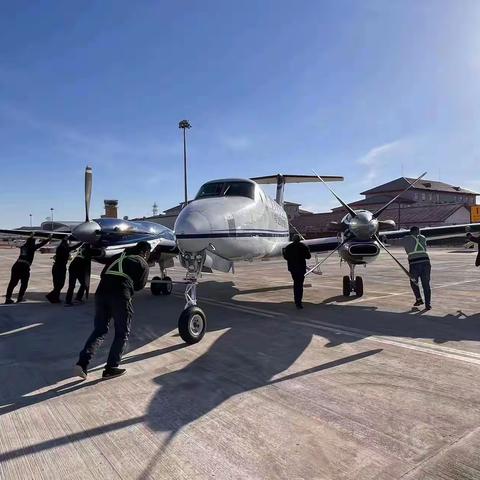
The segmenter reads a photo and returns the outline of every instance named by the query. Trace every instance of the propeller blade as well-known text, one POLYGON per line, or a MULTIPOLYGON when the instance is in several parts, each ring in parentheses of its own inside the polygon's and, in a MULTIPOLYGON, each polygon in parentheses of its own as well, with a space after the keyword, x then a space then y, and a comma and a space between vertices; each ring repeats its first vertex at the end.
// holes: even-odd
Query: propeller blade
POLYGON ((91 198, 92 191, 93 175, 92 168, 88 166, 87 165, 85 172, 85 214, 86 212, 85 221, 89 223, 89 214, 91 198))
POLYGON ((313 172, 325 186, 332 194, 341 204, 343 207, 347 209, 347 211, 351 214, 352 218, 356 216, 356 215, 355 211, 338 196, 337 195, 327 184, 318 173, 313 170, 312 169, 313 172))
POLYGON ((343 246, 348 240, 349 239, 345 239, 333 250, 325 257, 312 268, 308 270, 305 274, 305 278, 307 276, 324 263, 325 263, 328 258, 329 258, 343 246))
POLYGON ((410 273, 401 263, 388 249, 383 243, 377 235, 374 236, 375 239, 379 244, 388 254, 397 264, 408 277, 411 282, 417 284, 417 282, 411 277, 410 273))
POLYGON ((378 218, 380 214, 394 202, 402 195, 410 189, 420 180, 428 173, 426 172, 425 172, 419 177, 404 190, 392 199, 385 205, 378 210, 373 214, 373 218, 378 218))

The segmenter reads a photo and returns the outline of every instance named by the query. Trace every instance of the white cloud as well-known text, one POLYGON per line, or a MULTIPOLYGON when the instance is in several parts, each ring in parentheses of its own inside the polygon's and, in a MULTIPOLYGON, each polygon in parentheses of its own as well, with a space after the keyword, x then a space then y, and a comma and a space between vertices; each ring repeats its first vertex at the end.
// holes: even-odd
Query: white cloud
POLYGON ((243 151, 249 149, 252 145, 252 141, 248 137, 244 136, 225 136, 221 138, 221 142, 224 146, 230 150, 235 151, 243 151))
POLYGON ((401 139, 392 142, 377 146, 371 149, 363 156, 357 160, 357 163, 367 168, 366 169, 363 178, 363 183, 370 184, 379 177, 382 169, 389 163, 395 162, 400 165, 403 161, 408 149, 409 143, 407 140, 401 139))

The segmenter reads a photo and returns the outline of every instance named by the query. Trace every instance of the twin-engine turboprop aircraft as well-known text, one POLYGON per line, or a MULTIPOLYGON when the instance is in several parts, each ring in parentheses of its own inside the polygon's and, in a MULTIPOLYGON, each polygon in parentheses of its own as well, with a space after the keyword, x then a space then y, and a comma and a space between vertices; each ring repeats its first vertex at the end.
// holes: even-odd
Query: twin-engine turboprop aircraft
MULTIPOLYGON (((185 288, 186 306, 179 318, 178 327, 181 338, 190 344, 200 341, 206 330, 206 315, 197 305, 197 291, 198 279, 204 271, 218 270, 224 272, 233 271, 234 262, 279 256, 289 241, 289 226, 287 216, 283 208, 283 196, 286 183, 341 181, 343 177, 277 175, 247 179, 226 179, 210 181, 203 185, 195 198, 180 213, 175 224, 175 238, 172 231, 160 225, 148 222, 131 222, 113 219, 89 220, 89 214, 92 180, 91 168, 87 167, 85 178, 85 196, 86 220, 73 229, 71 236, 88 244, 99 253, 96 259, 102 262, 141 240, 147 240, 152 246, 152 260, 159 262, 162 275, 153 279, 151 289, 154 294, 171 292, 172 282, 165 274, 165 268, 175 255, 179 255, 182 266, 186 267, 185 288), (263 192, 258 184, 277 184, 277 192, 275 201, 263 192)), ((383 249, 397 262, 405 274, 410 275, 384 244, 385 240, 401 238, 409 234, 407 230, 379 231, 383 228, 395 228, 394 221, 380 220, 380 215, 398 196, 375 213, 364 210, 353 210, 330 189, 332 193, 346 209, 348 213, 339 224, 334 226, 338 232, 338 237, 315 239, 306 241, 312 252, 331 252, 307 274, 311 273, 336 251, 350 267, 350 275, 343 278, 343 293, 348 296, 354 290, 358 297, 363 294, 363 282, 361 277, 355 277, 355 267, 373 261, 383 249)), ((480 224, 468 224, 442 227, 425 228, 420 231, 429 239, 437 239, 464 236, 467 230, 480 232, 480 224)), ((30 232, 0 229, 0 233, 23 235, 30 232)), ((34 235, 40 237, 50 236, 50 232, 36 231, 34 235)), ((58 239, 70 234, 55 232, 51 236, 58 239)))

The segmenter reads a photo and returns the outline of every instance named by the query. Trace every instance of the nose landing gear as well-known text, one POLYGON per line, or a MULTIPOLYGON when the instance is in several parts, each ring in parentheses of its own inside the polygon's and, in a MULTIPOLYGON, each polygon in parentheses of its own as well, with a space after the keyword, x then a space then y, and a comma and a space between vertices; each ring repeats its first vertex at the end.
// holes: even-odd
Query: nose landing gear
POLYGON ((355 293, 357 297, 362 297, 364 292, 363 285, 363 280, 361 276, 355 276, 355 265, 349 264, 350 270, 350 276, 343 276, 343 296, 349 297, 352 292, 356 292, 355 293))
POLYGON ((206 315, 202 309, 197 306, 197 291, 198 279, 201 274, 202 269, 205 259, 205 252, 201 253, 186 253, 181 256, 182 265, 187 269, 185 295, 186 305, 179 318, 178 323, 178 329, 180 337, 188 344, 194 344, 199 342, 205 334, 207 326, 207 320, 206 315))

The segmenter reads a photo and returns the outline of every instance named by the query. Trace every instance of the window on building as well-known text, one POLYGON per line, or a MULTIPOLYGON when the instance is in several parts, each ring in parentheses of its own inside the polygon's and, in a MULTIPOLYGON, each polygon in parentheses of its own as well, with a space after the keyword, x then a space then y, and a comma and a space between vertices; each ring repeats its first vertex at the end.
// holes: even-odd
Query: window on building
POLYGON ((418 200, 418 192, 415 192, 414 194, 414 198, 417 202, 418 200))
POLYGON ((422 193, 422 198, 421 196, 423 202, 424 201, 426 200, 426 194, 424 193, 422 193))

